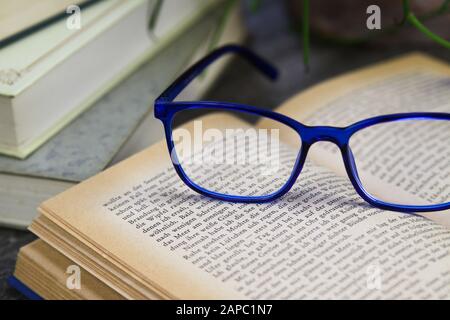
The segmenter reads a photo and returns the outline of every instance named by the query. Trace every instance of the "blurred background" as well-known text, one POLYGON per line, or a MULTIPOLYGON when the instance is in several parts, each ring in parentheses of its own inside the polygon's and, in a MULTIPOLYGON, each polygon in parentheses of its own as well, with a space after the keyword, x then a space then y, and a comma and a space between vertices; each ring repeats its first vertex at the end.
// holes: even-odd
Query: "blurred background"
MULTIPOLYGON (((242 5, 245 22, 248 31, 247 46, 251 48, 275 64, 280 69, 280 79, 275 83, 270 83, 251 70, 244 62, 234 61, 207 96, 209 99, 232 100, 259 106, 275 107, 297 92, 330 77, 373 63, 412 51, 420 51, 448 61, 450 60, 450 51, 430 40, 415 28, 408 25, 397 28, 393 32, 379 33, 367 30, 366 25, 366 10, 369 5, 378 4, 381 10, 382 31, 400 23, 402 16, 402 1, 376 1, 346 0, 342 1, 322 0, 311 1, 310 15, 311 31, 310 65, 308 72, 304 66, 301 27, 301 1, 295 0, 271 1, 263 0, 258 8, 252 10, 252 1, 243 1, 242 5)), ((430 20, 428 27, 446 39, 450 39, 450 11, 447 9, 446 13, 430 20)), ((445 1, 414 1, 416 12, 431 12, 445 1)))

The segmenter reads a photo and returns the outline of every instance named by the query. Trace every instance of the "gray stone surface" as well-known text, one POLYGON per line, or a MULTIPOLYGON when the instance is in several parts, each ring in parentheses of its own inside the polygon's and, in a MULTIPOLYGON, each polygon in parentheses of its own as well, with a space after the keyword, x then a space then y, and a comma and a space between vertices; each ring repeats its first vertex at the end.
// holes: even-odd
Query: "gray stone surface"
MULTIPOLYGON (((275 83, 271 83, 260 76, 244 63, 240 61, 235 61, 218 81, 208 95, 207 99, 239 102, 264 107, 272 108, 299 91, 332 76, 372 63, 407 52, 414 50, 420 50, 441 58, 450 61, 450 52, 433 44, 423 47, 398 47, 394 46, 386 47, 337 47, 319 43, 313 43, 311 55, 311 65, 309 73, 304 72, 300 42, 296 34, 292 33, 281 1, 267 1, 257 14, 246 13, 247 23, 250 31, 249 46, 275 64, 281 71, 280 79, 275 83)), ((11 299, 20 298, 20 295, 7 287, 6 280, 13 270, 17 251, 21 246, 35 238, 29 233, 0 229, 0 298, 11 299)))

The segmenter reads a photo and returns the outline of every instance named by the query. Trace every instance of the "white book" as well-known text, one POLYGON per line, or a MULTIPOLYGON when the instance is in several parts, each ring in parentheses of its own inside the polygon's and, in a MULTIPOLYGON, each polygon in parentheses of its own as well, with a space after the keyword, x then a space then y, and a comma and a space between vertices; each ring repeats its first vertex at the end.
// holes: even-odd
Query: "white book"
POLYGON ((155 29, 156 38, 150 34, 148 28, 149 17, 157 1, 153 0, 103 0, 81 12, 80 29, 68 29, 66 19, 56 23, 0 50, 0 153, 24 159, 91 105, 121 80, 168 43, 187 26, 192 19, 207 14, 211 8, 224 2, 220 0, 193 0, 183 1, 186 10, 177 11, 172 8, 180 1, 172 0, 164 1, 155 29))

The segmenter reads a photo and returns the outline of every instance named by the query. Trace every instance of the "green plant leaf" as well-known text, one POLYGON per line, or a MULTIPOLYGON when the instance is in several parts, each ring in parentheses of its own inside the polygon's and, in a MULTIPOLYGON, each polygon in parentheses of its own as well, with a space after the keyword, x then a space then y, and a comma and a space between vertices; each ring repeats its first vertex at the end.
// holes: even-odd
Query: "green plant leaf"
POLYGON ((448 49, 450 49, 450 41, 448 41, 441 37, 435 34, 419 21, 415 15, 411 13, 409 13, 407 17, 408 22, 409 22, 425 35, 432 40, 444 47, 448 49))
POLYGON ((262 3, 262 0, 251 0, 250 3, 250 9, 252 13, 254 13, 259 10, 260 7, 262 3))
POLYGON ((159 16, 161 11, 164 0, 156 0, 153 10, 151 13, 148 26, 150 31, 153 32, 154 32, 159 16))
POLYGON ((236 5, 239 0, 228 0, 225 5, 222 16, 220 18, 217 26, 211 38, 209 45, 209 51, 213 50, 218 44, 223 34, 226 24, 234 6, 236 5))
MULTIPOLYGON (((407 21, 421 32, 426 36, 435 42, 448 49, 450 49, 450 42, 441 37, 434 33, 423 24, 414 14, 411 10, 410 4, 410 0, 403 0, 404 21, 407 21)), ((439 12, 444 12, 448 9, 450 1, 449 0, 445 0, 439 9, 438 8, 439 12)))
POLYGON ((445 13, 449 10, 450 6, 450 0, 445 0, 441 6, 438 10, 440 13, 445 13))

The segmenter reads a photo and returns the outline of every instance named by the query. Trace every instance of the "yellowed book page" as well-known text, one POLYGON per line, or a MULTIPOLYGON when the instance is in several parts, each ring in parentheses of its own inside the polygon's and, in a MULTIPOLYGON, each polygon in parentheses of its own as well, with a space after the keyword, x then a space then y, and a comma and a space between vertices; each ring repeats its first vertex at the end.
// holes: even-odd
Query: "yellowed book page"
MULTIPOLYGON (((172 167, 165 143, 162 142, 129 159, 41 205, 40 210, 43 215, 135 278, 171 298, 202 299, 226 299, 249 298, 253 299, 350 298, 450 298, 448 265, 450 260, 447 249, 450 231, 427 219, 376 209, 365 204, 355 192, 347 180, 326 169, 315 166, 309 161, 304 168, 302 182, 296 184, 290 193, 280 200, 264 204, 249 204, 222 202, 201 196, 189 189, 180 179, 172 167)), ((243 172, 232 168, 222 168, 222 173, 244 192, 253 189, 257 180, 262 188, 271 187, 273 181, 251 170, 243 172)), ((203 119, 203 128, 245 127, 245 123, 221 115, 220 120, 203 119)), ((287 145, 280 143, 283 164, 296 158, 296 151, 287 145)), ((201 177, 206 181, 214 179, 217 169, 201 177)))
MULTIPOLYGON (((317 112, 317 110, 329 105, 335 104, 337 99, 341 97, 350 97, 356 90, 376 89, 376 85, 389 80, 396 76, 401 76, 406 73, 411 74, 434 75, 446 78, 450 77, 450 67, 448 63, 424 54, 416 52, 396 58, 342 75, 320 83, 289 99, 275 110, 310 125, 308 118, 317 112)), ((367 115, 372 116, 379 114, 378 108, 374 110, 366 108, 367 106, 361 103, 361 107, 358 115, 364 117, 367 115)), ((336 125, 336 121, 336 119, 328 118, 323 121, 322 125, 336 125)), ((344 120, 347 124, 353 121, 344 116, 337 119, 338 120, 344 120)), ((353 101, 353 105, 357 104, 357 101, 353 101)), ((399 91, 397 96, 402 95, 399 91)))
POLYGON ((42 297, 46 299, 53 299, 58 294, 76 299, 87 299, 91 300, 106 299, 112 300, 123 299, 119 294, 94 277, 86 271, 45 243, 41 240, 36 240, 21 249, 19 256, 15 274, 21 281, 28 285, 34 291, 42 297), (30 280, 30 286, 27 280, 30 280))
MULTIPOLYGON (((166 144, 162 141, 143 152, 121 163, 114 167, 114 177, 110 175, 111 169, 83 183, 88 189, 92 188, 93 192, 88 191, 84 188, 73 189, 71 193, 74 198, 70 200, 57 197, 43 204, 40 209, 42 213, 88 246, 109 256, 113 262, 119 265, 126 270, 131 270, 150 287, 155 287, 160 291, 173 298, 187 298, 198 299, 243 298, 226 285, 221 284, 218 280, 207 273, 203 272, 184 260, 182 256, 172 254, 164 245, 158 245, 157 237, 152 237, 147 234, 154 227, 162 225, 161 216, 142 220, 149 224, 148 228, 127 221, 128 212, 123 212, 124 216, 114 221, 104 213, 112 211, 110 206, 117 207, 122 210, 121 204, 123 199, 130 196, 135 197, 134 192, 150 192, 159 198, 153 205, 162 212, 166 211, 165 206, 170 207, 170 204, 161 203, 163 199, 149 188, 159 177, 154 175, 159 173, 162 177, 161 183, 165 182, 164 175, 171 164, 166 144), (105 211, 93 220, 95 213, 105 211), (73 215, 72 209, 79 210, 79 214, 73 215), (66 205, 73 202, 74 206, 66 205)), ((221 116, 219 122, 203 122, 204 129, 209 128, 241 126, 241 122, 232 117, 221 116)), ((127 199, 126 203, 135 201, 127 199)), ((146 215, 152 213, 142 212, 146 215)), ((190 222, 185 227, 191 226, 190 222)))
MULTIPOLYGON (((446 63, 421 54, 413 54, 396 59, 324 82, 292 98, 276 110, 310 125, 346 126, 363 119, 379 115, 406 112, 450 112, 450 66, 446 63)), ((447 168, 445 152, 449 152, 450 130, 436 128, 432 134, 428 127, 415 127, 405 123, 395 124, 395 128, 402 125, 403 134, 410 137, 408 145, 399 145, 395 141, 394 126, 385 126, 370 130, 370 135, 359 135, 351 140, 354 154, 360 160, 364 154, 366 159, 358 164, 360 177, 370 188, 372 195, 378 196, 387 202, 406 204, 434 204, 430 197, 447 199, 446 194, 450 193, 450 175, 439 168, 447 168), (401 160, 406 154, 415 161, 407 169, 401 160), (439 143, 430 145, 425 153, 421 152, 430 137, 439 143), (422 166, 429 169, 418 177, 418 172, 410 168, 422 166), (379 161, 371 161, 384 145, 383 158, 378 157, 379 161), (386 146, 392 146, 390 152, 386 146)), ((339 149, 330 143, 320 142, 310 150, 309 156, 316 164, 324 166, 342 175, 347 176, 339 149)), ((446 211, 423 214, 450 228, 450 213, 446 211)))
POLYGON ((106 284, 120 295, 127 299, 140 300, 144 299, 155 300, 159 300, 167 297, 161 296, 160 293, 153 290, 155 288, 147 288, 143 286, 139 279, 130 278, 128 273, 120 269, 115 265, 91 249, 85 246, 73 237, 68 234, 62 229, 58 227, 46 218, 42 216, 38 216, 30 227, 30 230, 38 236, 42 240, 51 245, 52 249, 56 250, 71 260, 76 262, 76 263, 100 281, 106 284))
POLYGON ((55 15, 64 12, 69 5, 79 4, 87 1, 85 0, 41 0, 37 1, 29 0, 2 0, 0 10, 0 41, 22 31, 55 15))

